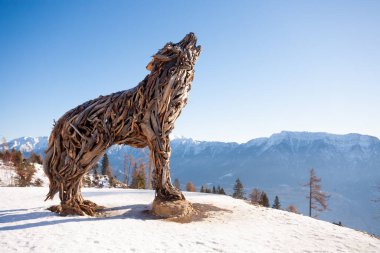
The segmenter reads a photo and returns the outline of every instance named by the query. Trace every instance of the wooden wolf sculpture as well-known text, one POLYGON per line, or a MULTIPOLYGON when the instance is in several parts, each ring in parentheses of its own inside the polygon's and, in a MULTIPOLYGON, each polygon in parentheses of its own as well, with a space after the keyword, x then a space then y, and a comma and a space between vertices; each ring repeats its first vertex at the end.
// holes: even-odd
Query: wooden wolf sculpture
POLYGON ((173 202, 185 199, 182 193, 171 184, 169 162, 171 152, 169 134, 174 127, 174 123, 186 104, 194 73, 194 65, 201 51, 201 47, 196 45, 197 39, 193 33, 189 33, 178 43, 168 43, 154 55, 152 61, 145 67, 151 72, 135 88, 100 97, 89 101, 67 112, 56 123, 49 138, 48 148, 45 152, 44 165, 44 170, 50 181, 50 188, 46 199, 52 199, 58 191, 61 202, 59 206, 52 206, 49 210, 62 214, 94 215, 99 206, 88 200, 84 200, 81 194, 81 184, 82 178, 99 160, 105 153, 107 148, 114 144, 123 144, 138 148, 149 147, 154 165, 154 186, 156 194, 155 200, 173 202))

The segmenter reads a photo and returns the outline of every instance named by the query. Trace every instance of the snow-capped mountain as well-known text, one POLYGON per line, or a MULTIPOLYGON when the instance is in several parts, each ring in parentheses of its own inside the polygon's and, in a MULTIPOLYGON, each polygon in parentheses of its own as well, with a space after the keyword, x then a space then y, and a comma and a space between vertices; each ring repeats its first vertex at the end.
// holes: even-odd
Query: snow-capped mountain
MULTIPOLYGON (((233 143, 198 141, 187 138, 174 138, 171 142, 172 151, 171 162, 171 168, 172 178, 179 178, 183 187, 189 181, 193 181, 199 191, 201 184, 219 185, 231 193, 234 182, 239 177, 244 184, 247 197, 253 187, 257 187, 267 192, 271 202, 277 194, 283 206, 294 204, 303 213, 307 214, 307 189, 303 186, 307 180, 309 168, 314 168, 318 177, 322 178, 322 189, 331 194, 329 211, 320 215, 321 219, 337 222, 341 221, 345 225, 380 235, 380 219, 374 219, 380 211, 380 205, 371 201, 377 197, 376 185, 380 184, 380 141, 375 137, 357 134, 337 135, 325 133, 295 132, 283 132, 265 138, 254 139, 243 144, 233 143)), ((125 146, 113 146, 107 151, 114 173, 122 178, 125 154, 131 154, 138 158, 146 159, 148 155, 148 150, 140 150, 125 146)), ((34 144, 33 139, 28 139, 30 146, 35 147, 34 152, 41 154, 46 147, 36 145, 43 143, 47 144, 47 138, 38 138, 38 143, 34 144)), ((20 138, 9 143, 9 147, 14 147, 18 149, 25 146, 25 142, 20 138)))
POLYGON ((228 183, 232 184, 237 177, 241 177, 249 185, 273 186, 306 179, 308 170, 312 167, 316 169, 317 173, 328 184, 334 185, 343 178, 348 183, 366 179, 373 181, 373 179, 380 179, 380 140, 374 137, 356 134, 340 135, 321 133, 291 132, 281 132, 270 137, 255 139, 243 144, 210 142, 199 142, 188 139, 177 139, 172 141, 172 158, 173 176, 183 177, 188 173, 190 177, 195 173, 202 181, 193 179, 197 184, 208 183, 228 183), (226 181, 225 175, 233 175, 230 181, 226 181), (214 179, 223 178, 219 182, 214 179))
POLYGON ((323 133, 291 132, 281 132, 270 137, 255 139, 243 144, 229 143, 214 143, 177 140, 172 141, 172 154, 171 165, 173 178, 179 177, 184 184, 191 179, 198 188, 201 184, 220 185, 231 192, 235 179, 239 177, 245 186, 247 196, 255 186, 267 192, 271 201, 278 195, 284 207, 293 203, 300 209, 302 213, 307 214, 307 189, 303 186, 307 181, 309 168, 315 168, 318 177, 322 178, 322 189, 330 194, 329 211, 321 214, 319 218, 331 221, 340 221, 348 226, 380 234, 380 220, 375 218, 380 212, 380 205, 371 201, 380 195, 376 190, 375 186, 380 184, 380 140, 374 137, 356 134, 338 135, 323 133))
MULTIPOLYGON (((46 137, 21 137, 8 142, 8 147, 10 150, 14 148, 14 149, 19 150, 24 154, 27 155, 32 151, 38 154, 42 155, 47 146, 48 142, 48 138, 46 137)), ((0 145, 0 150, 4 149, 3 148, 3 144, 0 145)))

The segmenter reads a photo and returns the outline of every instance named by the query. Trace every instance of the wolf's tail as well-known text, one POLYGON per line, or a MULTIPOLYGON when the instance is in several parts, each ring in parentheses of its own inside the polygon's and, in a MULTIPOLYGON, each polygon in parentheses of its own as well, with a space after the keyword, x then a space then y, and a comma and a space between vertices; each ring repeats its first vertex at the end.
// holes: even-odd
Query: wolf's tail
POLYGON ((59 190, 59 186, 58 179, 56 173, 60 158, 60 139, 59 137, 57 138, 50 138, 49 141, 48 149, 45 151, 45 155, 44 159, 43 164, 44 171, 47 176, 49 179, 49 191, 46 197, 45 201, 49 199, 53 199, 55 195, 59 190))

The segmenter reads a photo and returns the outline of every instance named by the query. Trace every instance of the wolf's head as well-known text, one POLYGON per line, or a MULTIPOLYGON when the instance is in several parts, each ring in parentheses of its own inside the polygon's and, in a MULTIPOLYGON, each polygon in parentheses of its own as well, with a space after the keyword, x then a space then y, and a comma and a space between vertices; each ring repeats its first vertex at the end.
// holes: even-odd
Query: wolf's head
POLYGON ((151 71, 154 71, 156 67, 161 67, 166 64, 169 67, 177 67, 181 69, 192 70, 197 59, 201 51, 201 46, 196 46, 197 39, 194 33, 188 33, 180 42, 176 43, 169 42, 153 56, 153 58, 146 68, 151 71))

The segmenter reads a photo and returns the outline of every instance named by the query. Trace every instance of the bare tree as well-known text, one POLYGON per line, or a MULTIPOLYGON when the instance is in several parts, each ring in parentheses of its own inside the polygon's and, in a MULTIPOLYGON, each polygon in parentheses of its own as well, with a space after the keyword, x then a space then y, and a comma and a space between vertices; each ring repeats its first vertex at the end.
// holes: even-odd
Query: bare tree
POLYGON ((2 149, 4 153, 9 150, 8 144, 6 139, 4 136, 2 139, 2 149))
POLYGON ((260 189, 256 188, 254 188, 250 194, 251 205, 252 204, 256 204, 256 205, 260 204, 262 193, 262 191, 260 189))
MULTIPOLYGON (((327 201, 330 196, 326 193, 322 192, 320 183, 321 179, 316 176, 315 171, 312 167, 309 172, 309 181, 303 186, 308 186, 309 190, 309 194, 306 199, 309 199, 309 216, 312 217, 312 210, 315 210, 316 212, 320 212, 324 211, 328 209, 328 206, 327 201)), ((317 213, 316 215, 313 217, 317 217, 317 213)))
POLYGON ((186 191, 192 192, 196 192, 196 189, 193 183, 191 181, 187 183, 186 186, 186 191))
POLYGON ((148 161, 146 165, 147 172, 146 175, 146 189, 152 189, 153 187, 153 177, 154 163, 152 159, 152 155, 149 149, 143 149, 142 148, 145 159, 143 160, 148 161))
POLYGON ((298 210, 297 210, 296 206, 292 205, 289 205, 286 209, 286 211, 294 213, 299 214, 298 210))
POLYGON ((129 185, 130 178, 132 174, 132 170, 135 166, 136 162, 133 156, 131 155, 124 154, 123 159, 124 157, 124 183, 127 185, 129 185))
POLYGON ((27 162, 28 161, 24 161, 17 166, 16 165, 16 170, 17 176, 16 174, 15 180, 16 186, 23 187, 31 186, 32 184, 32 180, 33 176, 36 171, 33 165, 27 162))
MULTIPOLYGON (((3 137, 2 140, 3 159, 4 163, 8 165, 12 165, 12 162, 14 154, 14 150, 12 150, 12 153, 9 149, 9 146, 7 141, 5 137, 3 137)), ((15 165, 14 163, 13 165, 15 165)))
POLYGON ((130 187, 134 189, 145 189, 146 187, 146 183, 145 170, 146 165, 143 161, 142 163, 142 159, 139 159, 139 160, 135 166, 135 168, 132 175, 132 179, 130 187))
POLYGON ((125 154, 123 155, 124 163, 124 184, 125 182, 128 186, 128 181, 127 166, 127 154, 125 154))

